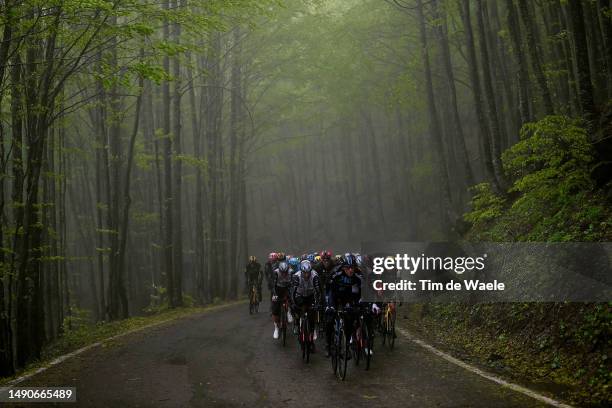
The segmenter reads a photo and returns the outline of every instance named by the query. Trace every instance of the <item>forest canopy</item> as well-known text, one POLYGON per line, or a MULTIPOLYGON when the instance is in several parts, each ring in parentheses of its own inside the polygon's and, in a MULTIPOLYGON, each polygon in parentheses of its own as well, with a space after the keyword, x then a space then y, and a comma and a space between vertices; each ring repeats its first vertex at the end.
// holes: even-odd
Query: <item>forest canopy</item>
POLYGON ((165 0, 158 2, 135 0, 0 0, 0 375, 9 375, 40 357, 43 347, 75 326, 112 320, 173 307, 239 297, 243 289, 243 266, 249 255, 280 249, 297 253, 329 246, 338 251, 356 249, 364 240, 486 240, 593 241, 610 239, 612 12, 608 0, 165 0))

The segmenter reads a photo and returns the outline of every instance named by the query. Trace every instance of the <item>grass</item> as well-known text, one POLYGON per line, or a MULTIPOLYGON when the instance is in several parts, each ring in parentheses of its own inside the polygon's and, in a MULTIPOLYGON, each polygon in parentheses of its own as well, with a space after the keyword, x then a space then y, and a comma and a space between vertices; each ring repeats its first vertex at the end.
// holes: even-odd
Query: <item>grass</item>
POLYGON ((13 376, 0 379, 0 385, 4 385, 19 377, 32 373, 39 369, 48 365, 57 358, 92 344, 106 341, 116 336, 127 334, 197 314, 209 312, 225 307, 245 302, 240 300, 232 302, 222 303, 221 302, 201 307, 187 307, 172 309, 167 309, 151 315, 134 317, 116 321, 81 325, 71 330, 67 330, 56 340, 52 342, 43 350, 40 360, 33 362, 13 376))

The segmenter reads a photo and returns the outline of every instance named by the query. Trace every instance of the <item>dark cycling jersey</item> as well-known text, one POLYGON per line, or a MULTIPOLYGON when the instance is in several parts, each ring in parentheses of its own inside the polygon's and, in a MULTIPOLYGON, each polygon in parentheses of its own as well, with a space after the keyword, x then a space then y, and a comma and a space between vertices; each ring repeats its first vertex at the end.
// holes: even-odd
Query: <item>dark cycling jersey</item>
POLYGON ((256 261, 254 262, 249 262, 246 266, 246 279, 249 285, 254 284, 260 286, 263 278, 261 269, 261 265, 256 261))
POLYGON ((352 276, 348 276, 339 266, 331 277, 328 283, 328 294, 329 306, 336 307, 347 304, 354 304, 358 303, 361 297, 361 276, 354 272, 352 276))

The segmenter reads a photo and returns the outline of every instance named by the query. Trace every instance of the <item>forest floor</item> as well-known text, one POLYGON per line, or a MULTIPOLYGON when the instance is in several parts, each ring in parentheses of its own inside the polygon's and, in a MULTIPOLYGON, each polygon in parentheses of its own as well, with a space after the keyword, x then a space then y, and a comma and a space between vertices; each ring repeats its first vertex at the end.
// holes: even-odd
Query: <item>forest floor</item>
POLYGON ((263 407, 276 406, 325 407, 398 407, 541 407, 543 403, 481 377, 441 358, 402 336, 398 338, 394 351, 381 347, 378 340, 371 369, 367 371, 350 363, 346 381, 340 382, 333 376, 330 363, 323 354, 323 338, 317 341, 318 351, 307 365, 302 362, 295 339, 291 336, 285 349, 272 338, 272 325, 265 305, 257 315, 250 316, 245 305, 235 305, 210 313, 197 314, 122 337, 89 350, 23 382, 18 386, 76 386, 77 406, 166 407, 238 407, 242 406, 263 407))
POLYGON ((232 302, 220 303, 197 307, 185 307, 165 310, 157 313, 110 322, 102 322, 94 325, 84 324, 65 333, 55 341, 51 343, 44 349, 40 360, 32 363, 12 377, 0 378, 0 385, 11 385, 15 382, 19 382, 22 377, 27 377, 57 363, 56 360, 63 360, 67 354, 78 353, 79 349, 95 346, 104 347, 118 337, 130 334, 175 321, 195 314, 199 315, 237 304, 245 303, 245 300, 232 302))

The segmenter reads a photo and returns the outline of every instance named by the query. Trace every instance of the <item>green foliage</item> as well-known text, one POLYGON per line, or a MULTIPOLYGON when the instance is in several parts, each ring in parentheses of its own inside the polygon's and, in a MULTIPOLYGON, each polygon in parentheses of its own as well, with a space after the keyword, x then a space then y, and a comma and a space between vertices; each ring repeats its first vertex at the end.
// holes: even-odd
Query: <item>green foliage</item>
POLYGON ((500 241, 508 240, 533 241, 596 241, 609 239, 612 235, 612 213, 601 192, 595 191, 590 172, 593 161, 593 151, 585 130, 578 121, 562 116, 549 116, 537 122, 526 124, 521 131, 521 140, 503 154, 502 159, 505 171, 512 181, 509 193, 511 200, 494 193, 489 184, 481 184, 474 187, 475 195, 472 202, 472 210, 463 217, 473 225, 469 236, 474 239, 500 241))
POLYGON ((502 215, 505 203, 505 199, 494 193, 489 183, 481 183, 471 188, 474 194, 471 203, 472 211, 463 216, 465 220, 472 223, 475 227, 480 229, 486 227, 488 223, 502 215))
MULTIPOLYGON (((522 128, 520 141, 501 155, 503 166, 512 183, 506 195, 496 194, 489 184, 479 184, 473 188, 472 210, 463 217, 473 225, 466 237, 476 240, 503 241, 609 241, 612 237, 612 213, 603 192, 597 190, 590 176, 594 154, 585 129, 579 121, 563 116, 549 116, 537 122, 527 124, 522 128)), ((509 305, 466 306, 452 305, 437 308, 432 315, 433 324, 446 335, 449 343, 460 343, 474 354, 484 354, 503 351, 505 365, 532 378, 534 374, 576 391, 571 391, 571 397, 575 402, 597 405, 610 398, 610 373, 608 359, 612 318, 610 304, 549 304, 518 303, 509 305), (465 340, 467 332, 475 341, 465 340), (522 355, 531 355, 527 361, 522 355), (439 324, 448 325, 440 329, 439 324)))
POLYGON ((524 193, 514 205, 522 205, 521 201, 529 201, 533 205, 533 199, 537 198, 549 201, 566 201, 578 191, 592 189, 592 182, 589 176, 589 171, 593 156, 592 147, 587 138, 586 130, 575 121, 563 116, 549 116, 537 122, 524 125, 521 131, 521 141, 505 152, 502 157, 505 171, 515 180, 513 187, 509 190, 524 193))

